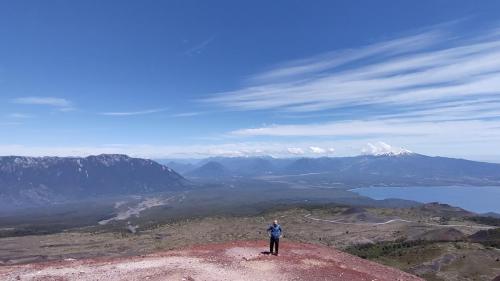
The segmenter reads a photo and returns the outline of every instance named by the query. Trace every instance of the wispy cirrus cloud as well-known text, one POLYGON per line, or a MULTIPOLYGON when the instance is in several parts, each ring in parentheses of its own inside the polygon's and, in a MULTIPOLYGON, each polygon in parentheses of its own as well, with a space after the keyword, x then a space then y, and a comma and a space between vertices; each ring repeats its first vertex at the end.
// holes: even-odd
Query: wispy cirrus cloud
POLYGON ((69 111, 74 110, 74 106, 72 102, 64 98, 50 97, 30 96, 28 97, 21 97, 12 99, 11 102, 16 104, 33 105, 39 105, 55 107, 59 109, 61 111, 69 111))
POLYGON ((198 111, 194 111, 192 112, 185 112, 173 114, 172 117, 192 117, 202 115, 208 113, 206 112, 198 111))
POLYGON ((185 51, 184 54, 190 56, 197 55, 201 54, 204 49, 215 39, 215 36, 211 36, 198 44, 193 46, 185 51))
POLYGON ((349 50, 334 51, 308 58, 297 60, 283 64, 259 74, 254 75, 250 80, 257 82, 261 82, 277 80, 281 79, 286 80, 293 77, 298 77, 310 74, 318 73, 332 69, 353 62, 376 56, 383 57, 394 55, 404 55, 432 45, 441 37, 445 35, 444 30, 431 30, 423 33, 373 44, 365 47, 349 50))
POLYGON ((0 121, 0 126, 15 126, 20 125, 23 123, 17 122, 6 122, 0 121))
POLYGON ((440 26, 419 34, 382 42, 356 49, 333 52, 283 64, 252 77, 243 88, 216 94, 203 101, 234 110, 248 111, 253 110, 286 112, 298 116, 319 116, 302 120, 296 124, 278 124, 233 130, 228 135, 243 137, 275 137, 328 138, 334 140, 345 140, 371 142, 375 139, 392 139, 398 142, 422 147, 419 143, 434 144, 434 147, 425 146, 428 151, 451 144, 465 150, 482 150, 477 143, 490 148, 500 141, 500 34, 497 29, 492 29, 470 36, 461 36, 454 34, 449 26, 440 26))
POLYGON ((100 115, 111 116, 124 117, 128 116, 145 115, 163 112, 169 109, 167 108, 160 108, 156 109, 150 109, 135 111, 130 111, 110 112, 105 112, 99 113, 100 115))
MULTIPOLYGON (((490 120, 464 120, 442 121, 423 121, 418 119, 358 121, 342 121, 323 123, 313 125, 309 124, 295 125, 278 125, 233 131, 233 135, 246 138, 253 137, 297 138, 318 142, 318 140, 329 140, 326 144, 341 148, 341 155, 351 145, 363 143, 377 143, 377 140, 389 140, 389 142, 397 143, 419 153, 439 155, 457 156, 469 158, 481 155, 484 160, 486 156, 500 159, 497 147, 500 142, 500 119, 490 120), (451 150, 454 154, 446 154, 451 150)), ((357 154, 352 149, 349 154, 357 154)))
MULTIPOLYGON (((495 98, 498 106, 500 82, 500 34, 494 30, 474 37, 459 38, 447 30, 438 29, 371 45, 358 49, 334 52, 288 63, 256 75, 249 81, 250 85, 240 89, 216 94, 203 101, 236 110, 278 110, 294 112, 310 112, 339 110, 351 107, 375 108, 379 110, 366 111, 367 115, 378 116, 378 112, 389 112, 396 107, 403 108, 407 111, 419 111, 444 103, 482 98, 495 98)), ((483 105, 491 106, 486 101, 483 105)))
POLYGON ((30 114, 20 113, 12 113, 7 115, 8 118, 17 119, 24 119, 33 118, 34 116, 30 114))

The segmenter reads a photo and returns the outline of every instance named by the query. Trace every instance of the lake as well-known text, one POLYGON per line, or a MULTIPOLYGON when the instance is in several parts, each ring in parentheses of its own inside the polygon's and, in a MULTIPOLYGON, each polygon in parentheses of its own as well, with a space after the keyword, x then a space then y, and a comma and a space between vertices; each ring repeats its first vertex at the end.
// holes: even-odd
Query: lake
POLYGON ((446 187, 369 187, 352 189, 352 191, 364 196, 379 200, 383 199, 394 198, 410 200, 424 203, 435 202, 445 203, 478 213, 494 212, 500 214, 500 187, 478 187, 448 186, 446 187))

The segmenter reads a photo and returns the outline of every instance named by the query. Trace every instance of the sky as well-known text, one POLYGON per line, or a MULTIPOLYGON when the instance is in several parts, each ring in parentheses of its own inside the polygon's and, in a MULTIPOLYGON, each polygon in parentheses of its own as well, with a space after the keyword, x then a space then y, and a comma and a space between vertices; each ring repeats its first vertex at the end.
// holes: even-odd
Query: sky
POLYGON ((120 153, 149 158, 198 158, 210 156, 253 156, 298 157, 341 156, 408 151, 424 154, 500 162, 500 8, 499 1, 232 1, 112 1, 108 0, 62 1, 0 1, 0 155, 57 156, 81 156, 104 153, 120 153))

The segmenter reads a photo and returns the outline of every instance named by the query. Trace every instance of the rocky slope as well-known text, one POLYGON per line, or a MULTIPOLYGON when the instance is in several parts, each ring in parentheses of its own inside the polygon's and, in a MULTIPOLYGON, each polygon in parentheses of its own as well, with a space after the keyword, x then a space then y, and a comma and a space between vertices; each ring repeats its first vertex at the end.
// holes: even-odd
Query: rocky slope
POLYGON ((283 241, 280 252, 280 256, 266 255, 267 241, 247 241, 221 244, 204 245, 184 250, 170 251, 143 256, 108 259, 67 260, 60 262, 0 267, 0 279, 5 280, 116 280, 248 280, 348 280, 367 281, 378 280, 411 281, 420 281, 424 280, 407 273, 321 246, 288 242, 283 241))

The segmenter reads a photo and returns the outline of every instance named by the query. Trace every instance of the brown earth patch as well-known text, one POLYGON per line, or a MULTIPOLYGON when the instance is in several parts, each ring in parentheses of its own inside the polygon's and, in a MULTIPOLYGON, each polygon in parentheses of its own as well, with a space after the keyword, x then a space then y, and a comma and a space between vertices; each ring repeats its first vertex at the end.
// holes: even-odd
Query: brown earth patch
POLYGON ((201 245, 182 250, 157 252, 153 254, 133 257, 85 259, 0 267, 0 280, 83 280, 186 280, 354 280, 365 281, 379 280, 422 281, 422 279, 407 273, 350 255, 324 246, 283 241, 280 246, 280 256, 266 255, 267 241, 242 241, 228 243, 201 245))

